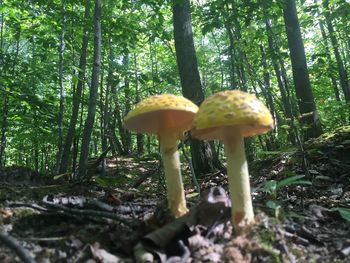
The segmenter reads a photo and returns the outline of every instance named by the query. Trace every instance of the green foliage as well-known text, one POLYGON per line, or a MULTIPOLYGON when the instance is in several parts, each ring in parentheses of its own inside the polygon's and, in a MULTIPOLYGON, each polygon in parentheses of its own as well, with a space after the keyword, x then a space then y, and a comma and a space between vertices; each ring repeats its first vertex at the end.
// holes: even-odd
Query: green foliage
POLYGON ((95 179, 96 182, 99 186, 104 187, 115 187, 119 186, 120 187, 122 185, 123 181, 121 178, 110 176, 97 176, 95 179))
POLYGON ((280 219, 283 217, 284 213, 281 205, 279 204, 278 199, 278 193, 284 188, 289 186, 298 185, 312 185, 311 181, 301 179, 305 177, 305 175, 294 175, 292 176, 288 176, 288 177, 281 180, 280 181, 272 180, 267 181, 261 189, 261 191, 269 195, 269 199, 266 203, 266 206, 274 211, 274 213, 275 217, 280 219))
POLYGON ((298 185, 309 185, 313 184, 310 181, 306 180, 300 180, 306 176, 304 175, 293 175, 295 176, 290 176, 279 181, 274 180, 270 180, 265 183, 261 190, 262 191, 270 195, 276 199, 277 193, 282 188, 287 186, 298 185))
POLYGON ((350 222, 350 209, 343 208, 337 207, 339 208, 333 208, 332 211, 335 211, 339 212, 339 213, 341 217, 349 222, 350 222))
MULTIPOLYGON (((0 55, 0 113, 8 106, 7 120, 0 119, 0 130, 6 130, 5 164, 27 165, 47 173, 52 170, 56 161, 58 138, 59 88, 58 77, 58 54, 61 29, 65 28, 63 68, 65 103, 63 133, 67 133, 74 95, 78 81, 79 59, 83 34, 85 1, 59 0, 48 1, 38 0, 33 1, 3 0, 0 9, 0 21, 2 28, 0 55), (62 2, 65 8, 65 22, 63 25, 62 2)), ((205 96, 224 89, 245 88, 267 103, 267 90, 271 93, 277 119, 277 127, 274 135, 251 139, 253 156, 291 147, 289 133, 291 126, 287 119, 273 62, 278 61, 278 67, 285 72, 288 91, 296 120, 299 115, 296 102, 284 22, 282 15, 283 1, 230 1, 214 0, 201 2, 191 2, 194 37, 199 69, 205 96), (269 49, 269 35, 274 40, 273 49, 269 49), (266 23, 271 26, 271 31, 267 32, 266 23), (265 59, 266 68, 262 67, 265 59)), ((122 119, 126 112, 138 100, 151 95, 167 92, 181 95, 181 88, 176 62, 171 9, 172 1, 115 1, 109 0, 102 3, 102 74, 99 95, 100 100, 92 139, 94 148, 90 155, 97 155, 102 152, 101 143, 101 128, 103 117, 103 107, 107 83, 109 80, 112 88, 108 107, 112 124, 118 116, 122 119), (129 59, 128 63, 122 62, 125 57, 129 59), (108 71, 112 72, 108 81, 108 71), (129 89, 125 88, 128 82, 129 89)), ((338 70, 327 29, 327 38, 323 39, 319 26, 324 19, 324 9, 320 4, 310 1, 298 6, 298 11, 312 86, 324 130, 328 131, 348 123, 350 111, 349 103, 345 103, 339 80, 338 70), (336 99, 331 77, 335 78, 340 95, 340 102, 336 99)), ((346 1, 330 1, 331 13, 341 55, 349 74, 349 62, 350 7, 346 1)), ((78 138, 86 115, 92 64, 93 34, 89 35, 87 74, 83 80, 85 86, 77 132, 78 138)), ((278 191, 278 182, 270 182, 265 191, 278 191)), ((156 140, 152 136, 149 147, 151 152, 157 152, 156 140)), ((118 139, 122 141, 120 128, 116 123, 114 131, 118 139)), ((93 32, 92 14, 88 21, 88 32, 93 32)), ((132 144, 135 145, 136 136, 132 135, 132 144)), ((296 123, 299 129, 303 128, 296 123)))

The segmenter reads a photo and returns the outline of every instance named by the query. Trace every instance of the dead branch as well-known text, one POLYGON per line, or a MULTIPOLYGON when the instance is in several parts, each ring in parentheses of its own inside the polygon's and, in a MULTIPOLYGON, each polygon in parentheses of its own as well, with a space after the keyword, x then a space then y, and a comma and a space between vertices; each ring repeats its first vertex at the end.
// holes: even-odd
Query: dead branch
POLYGON ((81 209, 68 208, 62 205, 54 204, 47 202, 42 201, 44 202, 41 203, 48 208, 50 210, 60 210, 65 214, 75 215, 84 216, 90 216, 95 217, 106 218, 114 220, 119 222, 131 228, 135 227, 134 226, 131 221, 130 221, 126 219, 122 218, 114 213, 105 212, 86 209, 83 210, 81 209))
POLYGON ((9 248, 14 252, 15 252, 18 257, 25 263, 36 263, 36 261, 34 260, 26 249, 22 247, 16 239, 4 233, 0 233, 0 242, 2 243, 9 248))

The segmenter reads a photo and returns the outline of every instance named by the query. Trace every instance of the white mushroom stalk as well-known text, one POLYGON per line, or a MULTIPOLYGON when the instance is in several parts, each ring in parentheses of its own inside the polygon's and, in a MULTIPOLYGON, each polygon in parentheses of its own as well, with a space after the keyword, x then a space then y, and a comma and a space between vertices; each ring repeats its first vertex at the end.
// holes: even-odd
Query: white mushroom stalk
POLYGON ((177 148, 177 141, 183 132, 190 129, 194 115, 198 111, 198 107, 194 103, 183 97, 170 94, 162 94, 164 95, 153 96, 146 99, 137 104, 134 109, 130 111, 123 121, 126 128, 137 132, 146 133, 152 133, 158 135, 162 160, 163 164, 167 189, 167 198, 169 210, 175 217, 179 217, 187 213, 185 194, 181 174, 179 154, 177 148))
POLYGON ((167 187, 167 196, 168 206, 172 214, 176 217, 182 216, 188 212, 186 204, 185 194, 182 179, 180 167, 180 162, 179 153, 177 149, 177 138, 176 134, 170 132, 166 134, 160 134, 158 135, 160 146, 160 150, 164 169, 165 179, 167 187))
POLYGON ((225 153, 227 160, 227 171, 229 183, 229 190, 231 197, 232 209, 231 213, 232 221, 237 227, 239 229, 244 229, 246 225, 251 225, 254 221, 254 215, 251 196, 249 177, 248 166, 245 153, 244 139, 239 130, 227 128, 223 140, 225 153))
POLYGON ((216 93, 206 99, 201 105, 193 121, 192 135, 196 138, 209 140, 220 139, 224 144, 227 166, 227 170, 229 182, 229 187, 232 205, 232 223, 238 233, 245 231, 254 221, 254 215, 250 188, 248 166, 245 153, 244 138, 264 133, 272 129, 273 125, 272 117, 265 105, 254 96, 238 90, 229 90, 216 93))

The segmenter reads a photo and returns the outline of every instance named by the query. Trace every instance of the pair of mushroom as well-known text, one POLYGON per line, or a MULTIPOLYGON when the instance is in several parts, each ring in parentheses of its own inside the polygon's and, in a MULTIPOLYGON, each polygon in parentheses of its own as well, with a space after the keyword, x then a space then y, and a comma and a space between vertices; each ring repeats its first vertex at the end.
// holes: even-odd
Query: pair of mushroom
POLYGON ((199 139, 213 140, 218 139, 223 141, 227 160, 227 167, 229 182, 229 188, 232 204, 232 222, 236 229, 243 229, 254 221, 254 216, 250 192, 249 175, 244 146, 244 137, 265 133, 273 127, 272 117, 265 105, 254 96, 238 90, 228 90, 211 95, 198 107, 190 101, 183 97, 170 94, 166 94, 149 97, 137 104, 135 108, 128 113, 124 120, 125 127, 136 132, 157 134, 163 163, 167 188, 168 207, 175 217, 183 216, 187 211, 185 195, 181 176, 179 155, 176 141, 183 136, 183 132, 191 129, 192 136, 199 139))

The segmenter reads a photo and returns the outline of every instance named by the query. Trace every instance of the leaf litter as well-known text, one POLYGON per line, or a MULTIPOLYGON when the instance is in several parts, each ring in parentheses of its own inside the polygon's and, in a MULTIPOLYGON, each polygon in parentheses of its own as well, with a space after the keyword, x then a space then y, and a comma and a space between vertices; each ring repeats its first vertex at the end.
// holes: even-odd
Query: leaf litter
MULTIPOLYGON (((287 177, 303 175, 297 151, 284 152, 251 164, 251 178, 256 216, 256 223, 249 232, 239 236, 235 235, 230 222, 230 204, 227 192, 227 177, 224 170, 205 176, 201 181, 202 195, 191 195, 194 191, 193 187, 187 182, 186 189, 189 197, 190 212, 183 217, 175 220, 168 213, 164 202, 165 190, 160 181, 161 171, 158 161, 154 159, 120 158, 118 160, 108 159, 108 174, 109 182, 104 181, 80 184, 37 179, 37 175, 25 168, 15 167, 0 171, 0 227, 2 235, 13 237, 18 246, 37 262, 213 262, 350 262, 350 131, 340 129, 333 134, 327 134, 306 144, 308 167, 311 178, 301 178, 311 182, 311 185, 297 184, 284 185, 272 192, 266 191, 266 183, 273 180, 280 182, 287 177), (137 182, 136 189, 131 187, 137 182)), ((0 238, 0 262, 22 262, 4 240, 0 238)))

